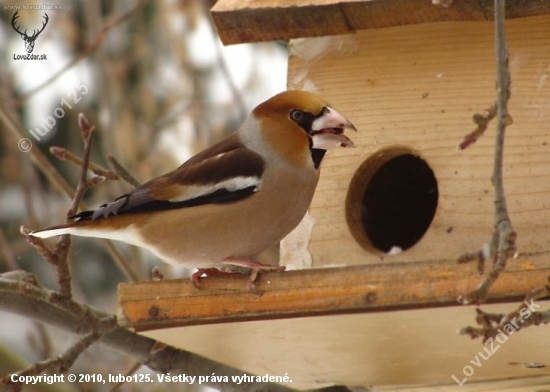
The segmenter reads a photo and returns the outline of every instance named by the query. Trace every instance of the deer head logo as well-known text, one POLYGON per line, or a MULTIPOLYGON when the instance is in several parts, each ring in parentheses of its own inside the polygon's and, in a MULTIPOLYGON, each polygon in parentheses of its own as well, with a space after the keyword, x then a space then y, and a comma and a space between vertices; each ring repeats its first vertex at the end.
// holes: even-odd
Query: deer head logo
POLYGON ((44 29, 48 22, 49 18, 47 14, 44 15, 45 20, 41 29, 37 31, 38 30, 33 30, 33 36, 28 36, 26 32, 21 32, 16 25, 16 20, 19 16, 17 11, 13 16, 11 24, 15 31, 19 33, 25 42, 25 46, 27 53, 31 54, 34 48, 35 41, 39 35, 44 29))

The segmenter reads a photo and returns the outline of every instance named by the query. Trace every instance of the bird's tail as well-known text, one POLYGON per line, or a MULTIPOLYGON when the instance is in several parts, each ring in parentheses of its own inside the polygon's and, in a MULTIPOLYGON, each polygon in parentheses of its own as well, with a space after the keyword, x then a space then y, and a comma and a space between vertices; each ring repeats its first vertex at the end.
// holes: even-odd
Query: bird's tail
POLYGON ((74 228, 74 223, 68 223, 54 226, 41 230, 33 231, 29 233, 32 236, 40 238, 48 238, 61 235, 68 234, 75 234, 75 231, 79 231, 75 226, 74 228))
POLYGON ((143 240, 139 233, 135 228, 132 221, 123 216, 121 217, 113 217, 109 219, 101 219, 96 221, 88 220, 81 220, 50 227, 42 230, 33 231, 29 233, 32 236, 40 238, 48 238, 65 234, 69 234, 78 236, 108 239, 121 241, 138 246, 143 246, 143 240))

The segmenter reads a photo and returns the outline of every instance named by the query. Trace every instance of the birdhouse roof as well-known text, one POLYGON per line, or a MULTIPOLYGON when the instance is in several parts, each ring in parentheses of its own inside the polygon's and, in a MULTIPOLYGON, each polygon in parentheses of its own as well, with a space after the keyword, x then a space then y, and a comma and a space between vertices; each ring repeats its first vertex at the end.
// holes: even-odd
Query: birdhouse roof
MULTIPOLYGON (((463 0, 323 0, 218 0, 211 11, 213 20, 223 43, 230 44, 276 40, 287 40, 293 38, 349 34, 359 30, 444 21, 477 21, 493 19, 493 1, 463 0)), ((507 4, 507 18, 516 18, 546 14, 550 14, 550 3, 537 0, 509 0, 507 4)))

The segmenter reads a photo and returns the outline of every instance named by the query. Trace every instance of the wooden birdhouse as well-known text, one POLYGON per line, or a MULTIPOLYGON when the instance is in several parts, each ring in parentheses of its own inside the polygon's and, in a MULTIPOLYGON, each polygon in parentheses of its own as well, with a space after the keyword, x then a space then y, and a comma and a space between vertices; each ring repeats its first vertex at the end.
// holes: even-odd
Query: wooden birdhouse
MULTIPOLYGON (((211 14, 224 44, 272 40, 289 40, 288 88, 319 92, 358 127, 358 134, 349 134, 357 148, 332 150, 323 163, 321 178, 308 216, 281 244, 281 263, 293 271, 262 276, 258 288, 266 293, 260 298, 246 293, 242 280, 207 279, 201 292, 184 282, 152 282, 120 285, 121 322, 156 339, 196 352, 253 374, 287 374, 294 380, 290 387, 304 389, 333 385, 413 389, 457 384, 453 377, 466 382, 461 391, 502 389, 534 391, 550 383, 550 356, 547 332, 538 327, 515 334, 479 367, 471 364, 483 347, 480 341, 457 335, 458 328, 474 324, 474 307, 458 305, 456 298, 474 289, 482 280, 475 265, 458 265, 459 255, 482 248, 489 240, 494 226, 492 175, 494 148, 494 123, 475 145, 461 152, 456 147, 475 126, 471 116, 484 111, 495 101, 494 27, 492 1, 462 0, 436 6, 427 0, 283 1, 262 0, 248 1, 219 0, 211 14)), ((518 253, 489 292, 488 301, 485 311, 508 312, 527 292, 546 283, 550 270, 550 80, 550 2, 509 0, 507 4, 507 35, 512 88, 509 110, 514 122, 506 134, 504 181, 511 218, 518 235, 518 253)))

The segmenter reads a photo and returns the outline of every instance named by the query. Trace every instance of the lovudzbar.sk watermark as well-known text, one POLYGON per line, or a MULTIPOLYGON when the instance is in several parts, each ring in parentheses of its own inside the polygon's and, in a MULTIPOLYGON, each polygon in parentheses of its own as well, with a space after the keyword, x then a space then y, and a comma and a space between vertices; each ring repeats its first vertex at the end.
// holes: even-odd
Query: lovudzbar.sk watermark
MULTIPOLYGON (((493 340, 493 337, 489 337, 484 343, 486 347, 475 355, 474 360, 470 360, 471 364, 479 368, 483 367, 482 366, 481 358, 486 361, 500 348, 500 344, 502 344, 508 340, 510 335, 520 329, 520 325, 524 323, 540 305, 535 304, 533 298, 530 302, 524 301, 525 307, 522 308, 519 313, 519 319, 513 318, 505 325, 497 330, 498 333, 493 340), (495 344, 495 339, 499 343, 495 344), (484 350, 486 355, 483 354, 484 350)), ((467 365, 463 369, 464 378, 460 381, 454 374, 450 377, 461 387, 475 372, 474 367, 467 365)))
POLYGON ((45 11, 41 16, 41 26, 33 24, 29 25, 27 21, 23 24, 20 19, 21 15, 19 12, 28 10, 35 11, 58 10, 62 10, 64 6, 60 5, 37 4, 33 5, 18 4, 6 5, 6 4, 2 6, 4 10, 16 10, 11 19, 11 24, 14 31, 23 39, 26 52, 26 54, 14 54, 13 59, 16 60, 47 60, 47 55, 43 54, 37 55, 32 53, 35 47, 36 41, 37 39, 47 26, 49 21, 49 16, 45 11))
POLYGON ((38 11, 42 10, 46 11, 47 10, 53 11, 58 10, 63 10, 63 4, 4 4, 3 7, 4 10, 38 10, 38 11))

